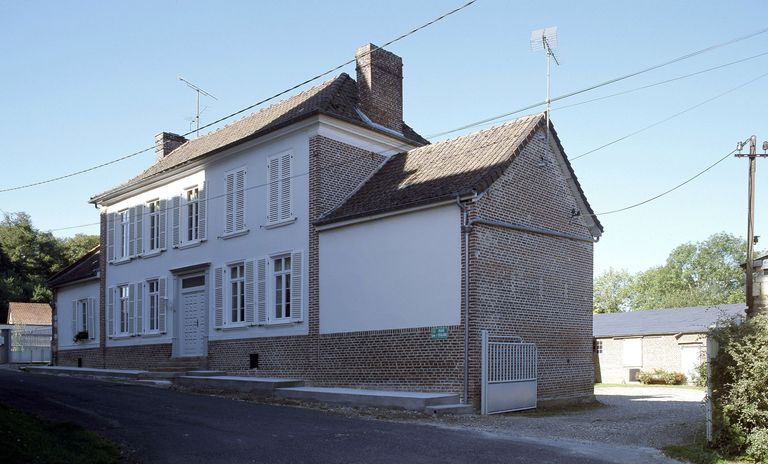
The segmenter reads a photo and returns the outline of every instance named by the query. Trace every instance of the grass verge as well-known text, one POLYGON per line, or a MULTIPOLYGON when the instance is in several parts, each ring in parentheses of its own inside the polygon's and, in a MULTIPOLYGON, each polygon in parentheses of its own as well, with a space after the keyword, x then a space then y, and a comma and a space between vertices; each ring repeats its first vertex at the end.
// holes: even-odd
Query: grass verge
POLYGON ((734 464, 745 463, 748 461, 726 459, 716 452, 701 444, 690 444, 686 445, 674 445, 663 448, 663 452, 668 456, 674 459, 685 462, 696 464, 734 464))
POLYGON ((52 422, 0 404, 0 450, 2 450, 2 462, 15 463, 77 463, 90 464, 115 463, 119 462, 119 450, 115 445, 96 434, 73 424, 52 422))

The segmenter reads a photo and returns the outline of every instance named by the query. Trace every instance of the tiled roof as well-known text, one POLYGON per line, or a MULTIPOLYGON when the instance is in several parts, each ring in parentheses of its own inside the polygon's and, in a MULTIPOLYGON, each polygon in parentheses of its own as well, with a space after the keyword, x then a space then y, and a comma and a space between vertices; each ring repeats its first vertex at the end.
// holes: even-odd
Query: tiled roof
MULTIPOLYGON (((194 160, 219 152, 237 144, 259 137, 314 115, 321 114, 329 115, 374 130, 382 131, 363 119, 357 110, 358 99, 356 82, 347 73, 343 73, 333 79, 270 106, 199 138, 188 141, 154 164, 142 173, 119 186, 92 197, 90 201, 94 202, 153 176, 165 172, 194 160)), ((405 140, 417 145, 422 145, 430 143, 403 122, 401 132, 405 140)), ((394 135, 389 131, 383 131, 388 135, 394 135)))
POLYGON ((593 331, 594 337, 606 337, 652 335, 686 333, 705 333, 711 325, 715 324, 720 319, 729 319, 737 316, 744 317, 746 306, 742 304, 730 304, 726 305, 720 305, 635 311, 593 315, 593 331))
POLYGON ((52 309, 50 305, 46 303, 29 303, 9 302, 8 321, 9 324, 45 325, 52 325, 52 309))
POLYGON ((47 281, 47 285, 52 288, 59 287, 68 283, 74 282, 85 279, 96 277, 98 274, 99 268, 100 248, 97 246, 73 263, 52 276, 47 281))
MULTIPOLYGON (((543 113, 519 118, 494 128, 418 148, 392 156, 374 175, 342 204, 316 222, 321 225, 383 213, 416 207, 482 192, 501 176, 534 134, 547 123, 543 113)), ((566 157, 566 165, 590 215, 593 213, 566 157)), ((550 129, 563 154, 563 149, 551 124, 550 129)), ((602 227, 594 216, 595 223, 602 232, 602 227)))

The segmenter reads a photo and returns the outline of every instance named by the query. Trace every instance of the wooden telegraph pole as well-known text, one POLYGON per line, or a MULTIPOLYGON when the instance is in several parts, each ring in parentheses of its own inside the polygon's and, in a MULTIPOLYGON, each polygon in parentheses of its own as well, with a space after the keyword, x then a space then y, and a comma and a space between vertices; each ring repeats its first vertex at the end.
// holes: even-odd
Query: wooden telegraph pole
MULTIPOLYGON (((755 188, 756 157, 768 157, 768 153, 758 154, 756 152, 757 137, 754 135, 749 138, 749 154, 745 155, 741 154, 744 143, 740 141, 737 145, 738 152, 735 156, 740 158, 747 157, 749 162, 748 193, 748 211, 747 234, 747 249, 746 272, 746 293, 747 315, 748 318, 754 315, 753 272, 754 226, 755 188)), ((764 152, 768 152, 768 141, 763 143, 763 148, 764 152)))

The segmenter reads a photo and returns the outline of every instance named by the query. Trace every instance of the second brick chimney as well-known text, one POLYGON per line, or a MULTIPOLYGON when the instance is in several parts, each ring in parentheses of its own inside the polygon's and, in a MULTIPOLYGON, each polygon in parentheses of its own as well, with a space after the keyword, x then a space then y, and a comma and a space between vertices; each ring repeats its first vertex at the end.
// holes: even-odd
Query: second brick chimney
POLYGON ((155 136, 155 143, 156 161, 159 161, 188 140, 186 138, 177 134, 168 132, 161 132, 155 136))
POLYGON ((402 69, 402 58, 370 43, 359 48, 356 52, 356 63, 358 94, 361 111, 375 123, 398 132, 402 132, 403 118, 402 69))

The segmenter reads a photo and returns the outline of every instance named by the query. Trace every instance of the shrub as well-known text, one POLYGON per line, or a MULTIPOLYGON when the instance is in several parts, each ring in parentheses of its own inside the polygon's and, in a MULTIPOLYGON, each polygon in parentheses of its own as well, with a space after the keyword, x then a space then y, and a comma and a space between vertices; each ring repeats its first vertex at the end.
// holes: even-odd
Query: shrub
POLYGON ((712 361, 712 374, 710 381, 712 390, 713 438, 713 445, 728 455, 735 456, 745 453, 759 462, 768 461, 768 396, 765 389, 768 384, 768 315, 759 315, 741 324, 732 321, 725 323, 710 331, 710 335, 715 339, 719 346, 717 357, 712 361))
POLYGON ((685 375, 679 372, 666 371, 662 369, 654 369, 651 371, 641 371, 638 375, 638 380, 645 384, 655 384, 678 385, 685 383, 686 379, 685 375))
POLYGON ((701 387, 705 387, 707 382, 707 364, 706 360, 700 363, 695 369, 696 374, 694 378, 692 379, 695 386, 701 387))

